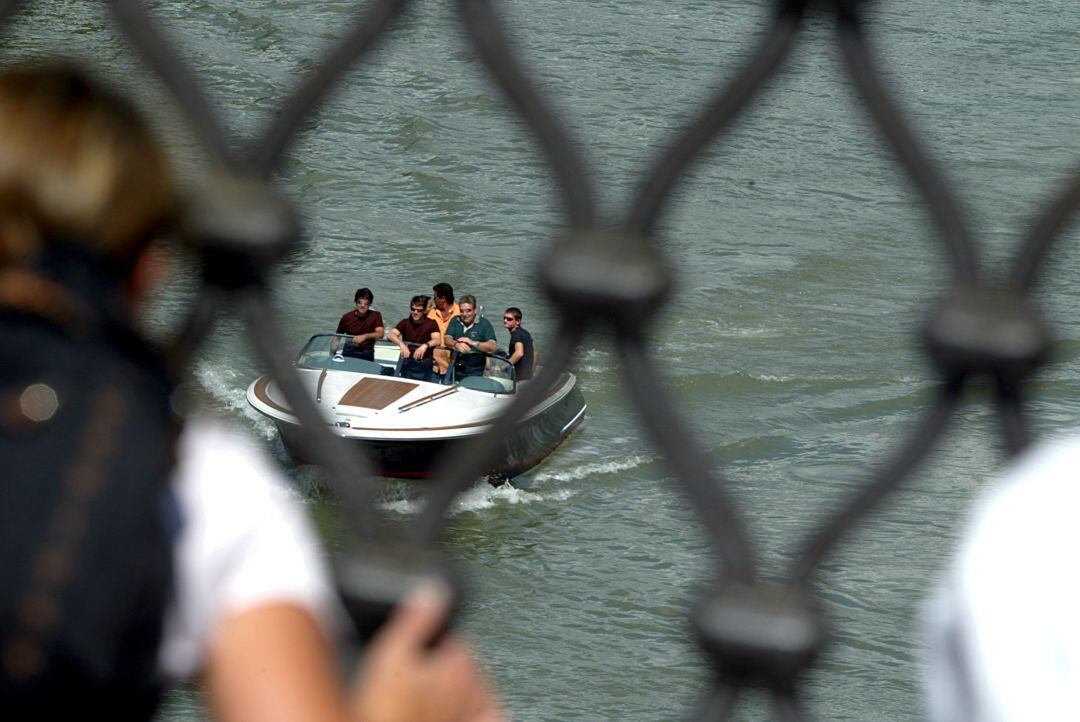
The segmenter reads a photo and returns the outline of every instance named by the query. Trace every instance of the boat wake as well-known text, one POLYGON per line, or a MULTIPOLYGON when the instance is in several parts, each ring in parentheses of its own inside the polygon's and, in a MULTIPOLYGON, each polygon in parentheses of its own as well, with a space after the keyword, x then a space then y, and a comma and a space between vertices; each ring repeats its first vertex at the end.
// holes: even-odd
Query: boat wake
MULTIPOLYGON (((537 503, 566 501, 578 493, 578 488, 537 488, 536 485, 551 482, 577 482, 590 477, 620 473, 651 463, 656 458, 646 455, 635 455, 619 459, 577 464, 572 467, 560 469, 547 469, 519 477, 510 482, 494 486, 486 481, 478 483, 460 494, 449 510, 450 515, 482 511, 494 508, 537 503)), ((379 506, 383 511, 405 515, 416 515, 424 504, 423 494, 415 494, 416 486, 403 483, 399 486, 392 485, 387 487, 389 495, 395 497, 384 500, 379 506)))
POLYGON ((636 455, 618 459, 577 464, 571 467, 543 469, 534 474, 529 474, 532 483, 553 481, 562 482, 578 481, 594 476, 612 474, 630 470, 652 462, 655 457, 644 455, 636 455))
POLYGON ((251 407, 246 398, 247 378, 236 372, 222 369, 207 362, 201 362, 195 367, 194 376, 198 383, 209 397, 208 401, 220 410, 236 413, 247 421, 255 434, 268 440, 277 438, 277 429, 271 421, 251 407))
MULTIPOLYGON (((575 495, 577 491, 570 489, 562 489, 540 492, 518 488, 508 483, 497 486, 493 486, 487 482, 480 482, 458 496, 448 512, 451 516, 466 513, 476 512, 499 507, 536 503, 541 502, 564 501, 575 495)), ((414 498, 402 498, 385 501, 379 505, 383 511, 409 516, 417 514, 423 507, 424 500, 422 496, 414 498)))

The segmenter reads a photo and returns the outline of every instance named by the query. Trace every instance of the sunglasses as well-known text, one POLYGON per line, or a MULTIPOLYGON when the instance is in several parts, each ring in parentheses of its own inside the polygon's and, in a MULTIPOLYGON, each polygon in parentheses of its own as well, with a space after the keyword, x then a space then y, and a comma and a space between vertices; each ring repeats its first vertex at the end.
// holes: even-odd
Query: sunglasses
POLYGON ((509 316, 504 316, 503 319, 505 321, 512 321, 517 320, 513 317, 509 316))

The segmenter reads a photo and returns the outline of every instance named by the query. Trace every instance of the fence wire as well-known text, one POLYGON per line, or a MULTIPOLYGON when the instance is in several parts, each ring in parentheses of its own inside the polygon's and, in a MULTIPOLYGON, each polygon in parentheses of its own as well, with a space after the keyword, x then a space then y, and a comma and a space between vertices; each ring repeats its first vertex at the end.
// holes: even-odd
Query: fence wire
MULTIPOLYGON (((777 720, 809 720, 802 698, 803 680, 828 640, 823 607, 813 592, 815 573, 836 544, 904 482, 944 434, 967 385, 978 376, 992 380, 1005 447, 1014 455, 1032 439, 1023 408, 1025 382, 1047 357, 1051 337, 1029 298, 1043 260, 1080 203, 1080 168, 1030 229, 1003 280, 981 275, 975 240, 948 183, 912 129, 882 75, 862 16, 868 0, 780 0, 759 46, 642 177, 624 219, 600 221, 595 186, 573 139, 519 60, 493 0, 457 0, 457 11, 470 43, 514 110, 531 128, 557 182, 565 219, 563 232, 551 242, 536 271, 560 316, 557 340, 538 379, 519 394, 502 419, 480 438, 439 463, 422 511, 408 533, 392 539, 375 506, 377 486, 369 459, 330 432, 293 370, 267 292, 267 275, 301 236, 297 216, 270 179, 306 119, 350 69, 388 38, 391 20, 410 8, 407 0, 378 0, 357 8, 355 24, 325 54, 317 69, 300 83, 262 134, 240 150, 146 2, 113 0, 107 4, 119 30, 182 108, 217 170, 191 201, 184 228, 202 254, 204 273, 199 299, 169 352, 174 365, 181 366, 212 332, 217 316, 230 308, 251 323, 257 351, 303 425, 302 453, 325 467, 352 538, 338 563, 339 580, 359 628, 372 630, 418 578, 436 576, 464 592, 437 545, 455 496, 485 473, 520 418, 573 362, 579 341, 591 326, 613 329, 632 401, 649 436, 700 517, 720 560, 713 585, 692 610, 693 628, 715 666, 714 684, 695 712, 697 720, 729 720, 744 688, 762 688, 771 695, 777 720), (952 269, 951 282, 923 326, 923 343, 941 378, 934 397, 917 428, 793 554, 793 566, 783 579, 767 579, 759 569, 743 514, 728 492, 728 482, 695 445, 641 339, 642 322, 673 289, 672 274, 656 230, 675 187, 707 146, 718 144, 788 58, 812 13, 835 18, 835 41, 861 104, 928 207, 952 269)), ((0 22, 6 22, 23 2, 0 2, 0 22)))

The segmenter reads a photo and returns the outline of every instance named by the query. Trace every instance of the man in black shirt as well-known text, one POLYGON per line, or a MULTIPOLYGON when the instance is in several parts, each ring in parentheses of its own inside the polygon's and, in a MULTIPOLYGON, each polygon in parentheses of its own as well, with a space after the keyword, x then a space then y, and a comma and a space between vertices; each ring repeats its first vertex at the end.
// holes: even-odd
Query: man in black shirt
POLYGON ((504 313, 503 319, 504 327, 510 334, 509 351, 509 361, 515 366, 515 376, 518 381, 532 379, 534 364, 534 349, 531 334, 521 326, 522 311, 515 307, 510 307, 504 313))

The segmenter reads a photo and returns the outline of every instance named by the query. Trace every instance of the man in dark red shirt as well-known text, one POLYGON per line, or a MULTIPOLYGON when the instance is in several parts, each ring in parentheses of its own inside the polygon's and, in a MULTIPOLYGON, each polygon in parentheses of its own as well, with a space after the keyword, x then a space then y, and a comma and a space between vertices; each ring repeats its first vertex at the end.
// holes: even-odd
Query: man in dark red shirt
POLYGON ((347 343, 343 351, 344 355, 373 361, 375 341, 384 337, 384 328, 381 313, 370 308, 374 294, 366 287, 357 290, 354 296, 356 308, 344 314, 339 322, 336 333, 352 335, 352 343, 347 343))
POLYGON ((397 373, 400 377, 424 381, 434 381, 435 377, 432 365, 433 349, 441 343, 441 334, 435 321, 426 317, 426 302, 424 296, 414 296, 410 303, 410 316, 400 321, 388 334, 388 339, 398 345, 401 349, 397 373))

